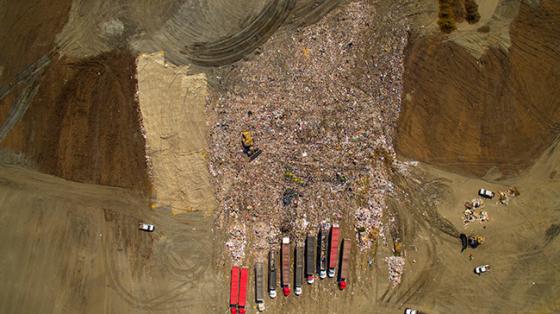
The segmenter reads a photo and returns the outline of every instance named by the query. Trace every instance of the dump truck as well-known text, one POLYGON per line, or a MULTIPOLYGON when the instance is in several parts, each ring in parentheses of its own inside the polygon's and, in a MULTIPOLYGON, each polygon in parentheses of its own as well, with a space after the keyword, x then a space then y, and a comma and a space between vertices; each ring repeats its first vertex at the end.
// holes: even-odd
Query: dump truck
POLYGON ((264 267, 262 262, 257 262, 255 265, 255 302, 259 311, 264 311, 265 309, 264 296, 264 267))
POLYGON ((308 235, 306 238, 305 249, 306 249, 305 260, 305 270, 306 280, 308 284, 313 284, 314 280, 314 275, 316 271, 316 249, 317 245, 315 236, 308 235))
POLYGON ((335 277, 338 260, 339 239, 340 237, 340 228, 338 224, 333 224, 331 228, 329 241, 328 266, 328 276, 331 278, 335 277))
POLYGON ((276 292, 277 278, 276 258, 276 254, 272 249, 269 253, 268 270, 268 289, 270 298, 275 298, 277 294, 276 292))
POLYGON ((249 275, 248 274, 248 268, 246 267, 242 267, 240 272, 239 291, 238 312, 238 314, 245 314, 246 312, 245 308, 246 306, 246 299, 247 293, 248 279, 249 275))
POLYGON ((327 251, 328 241, 327 239, 328 235, 328 226, 322 225, 319 232, 318 239, 318 249, 319 251, 317 255, 317 263, 319 276, 322 280, 327 277, 327 255, 328 249, 327 251))
POLYGON ((233 266, 231 270, 230 292, 230 310, 231 314, 237 314, 237 309, 239 297, 239 289, 240 275, 240 271, 239 267, 235 266, 233 266))
POLYGON ((342 244, 342 253, 340 265, 339 269, 338 282, 338 283, 340 290, 342 290, 346 288, 348 282, 349 270, 349 261, 350 257, 351 243, 350 239, 343 239, 342 244))
POLYGON ((304 251, 303 247, 296 245, 295 250, 295 258, 294 265, 295 269, 294 276, 294 291, 295 295, 299 295, 298 296, 302 294, 302 288, 304 268, 304 251))
POLYGON ((291 292, 290 283, 290 241, 289 237, 285 237, 282 239, 281 252, 281 283, 282 289, 284 296, 288 296, 291 292))

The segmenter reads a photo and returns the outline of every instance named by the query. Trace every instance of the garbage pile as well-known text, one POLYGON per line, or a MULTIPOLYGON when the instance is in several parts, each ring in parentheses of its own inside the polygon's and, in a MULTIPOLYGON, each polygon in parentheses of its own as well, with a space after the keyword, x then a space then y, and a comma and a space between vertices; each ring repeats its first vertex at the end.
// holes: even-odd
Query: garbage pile
POLYGON ((519 190, 515 187, 509 187, 504 191, 500 191, 498 192, 498 196, 499 202, 503 205, 507 206, 509 204, 510 200, 520 195, 519 190))
POLYGON ((253 254, 264 257, 263 238, 271 246, 278 243, 280 235, 286 235, 300 242, 322 222, 340 223, 344 217, 353 217, 361 249, 368 249, 376 238, 370 235, 380 231, 386 196, 395 191, 390 179, 392 171, 406 169, 395 160, 392 138, 400 108, 404 52, 408 35, 407 21, 399 13, 397 4, 388 13, 379 16, 365 0, 347 4, 312 26, 283 33, 272 38, 254 56, 218 73, 215 92, 208 98, 207 113, 211 116, 209 166, 217 187, 216 196, 219 202, 218 226, 227 230, 236 225, 247 225, 232 232, 228 247, 234 262, 243 256, 238 245, 249 239, 248 247, 253 254), (253 233, 254 237, 240 236, 239 232, 253 233), (252 221, 265 223, 255 227, 252 221))
POLYGON ((386 257, 385 260, 386 261, 388 265, 389 275, 389 281, 391 282, 392 286, 396 286, 401 283, 402 275, 404 272, 405 259, 403 257, 397 256, 389 256, 391 257, 386 257))
POLYGON ((489 220, 489 217, 487 211, 483 210, 484 206, 484 200, 480 198, 475 198, 470 201, 464 203, 465 208, 463 214, 463 220, 465 225, 477 221, 481 222, 485 222, 489 220))

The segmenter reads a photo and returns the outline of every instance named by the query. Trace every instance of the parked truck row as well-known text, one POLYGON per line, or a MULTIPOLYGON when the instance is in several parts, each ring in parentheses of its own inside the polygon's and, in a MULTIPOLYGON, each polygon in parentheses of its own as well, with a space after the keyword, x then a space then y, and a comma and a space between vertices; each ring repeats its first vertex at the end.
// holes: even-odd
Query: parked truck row
MULTIPOLYGON (((254 267, 255 297, 255 305, 260 312, 265 310, 265 287, 267 287, 269 298, 274 299, 277 295, 277 278, 280 274, 280 287, 284 296, 289 296, 293 290, 295 295, 300 296, 303 292, 303 281, 310 285, 314 283, 316 275, 322 279, 327 277, 332 278, 337 277, 338 286, 340 290, 346 289, 348 283, 351 243, 350 239, 341 239, 341 229, 336 223, 331 226, 322 226, 317 236, 309 234, 306 238, 303 246, 296 244, 292 247, 290 237, 282 237, 279 260, 275 251, 271 250, 268 255, 268 284, 265 284, 265 271, 263 262, 256 262, 254 267), (280 264, 278 269, 278 260, 280 264)), ((232 314, 245 314, 248 268, 234 266, 231 273, 230 306, 232 314)))

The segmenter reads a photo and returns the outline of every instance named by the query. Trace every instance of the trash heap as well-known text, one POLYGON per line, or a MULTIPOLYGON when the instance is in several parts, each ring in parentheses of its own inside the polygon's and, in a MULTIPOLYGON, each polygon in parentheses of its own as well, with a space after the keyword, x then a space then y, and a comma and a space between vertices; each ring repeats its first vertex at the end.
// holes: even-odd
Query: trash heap
POLYGON ((407 42, 407 22, 399 13, 399 5, 394 5, 387 14, 377 15, 367 1, 358 1, 344 5, 314 25, 292 31, 286 30, 274 36, 251 59, 240 62, 217 74, 215 93, 209 97, 207 112, 211 118, 210 169, 217 186, 216 196, 219 202, 218 226, 229 231, 228 247, 235 264, 244 256, 238 251, 246 245, 258 259, 263 258, 268 250, 263 250, 263 240, 272 246, 278 243, 281 235, 287 235, 301 244, 308 232, 315 232, 321 222, 338 222, 348 221, 356 227, 360 249, 368 249, 379 233, 387 194, 395 192, 390 177, 392 171, 406 168, 396 162, 392 139, 399 112, 403 80, 403 50, 407 42), (258 147, 257 157, 247 148, 258 147))
POLYGON ((520 194, 520 193, 516 187, 509 187, 504 191, 499 191, 498 194, 498 198, 500 203, 505 206, 509 205, 510 200, 514 198, 520 194))
POLYGON ((405 259, 403 257, 397 256, 389 256, 391 257, 386 257, 385 259, 388 265, 389 273, 389 280, 392 285, 393 286, 397 286, 401 281, 403 272, 404 272, 405 259))
POLYGON ((469 224, 476 221, 485 222, 489 220, 489 217, 487 211, 483 210, 485 205, 483 199, 479 198, 475 198, 470 201, 464 203, 465 208, 463 214, 463 220, 465 225, 469 224))

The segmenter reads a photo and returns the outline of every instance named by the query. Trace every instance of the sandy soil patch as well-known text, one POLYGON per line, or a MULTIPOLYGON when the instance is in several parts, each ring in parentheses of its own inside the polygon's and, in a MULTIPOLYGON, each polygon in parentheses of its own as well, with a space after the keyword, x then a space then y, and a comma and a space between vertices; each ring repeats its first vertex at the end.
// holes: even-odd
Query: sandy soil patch
POLYGON ((208 92, 206 76, 202 74, 191 75, 187 74, 188 67, 176 67, 165 62, 163 53, 139 56, 137 60, 138 82, 138 96, 142 118, 142 125, 146 142, 146 156, 149 163, 151 179, 153 183, 153 196, 158 206, 170 207, 174 213, 194 211, 212 212, 216 206, 213 194, 214 189, 210 183, 207 162, 207 130, 205 114, 205 103, 208 92))

